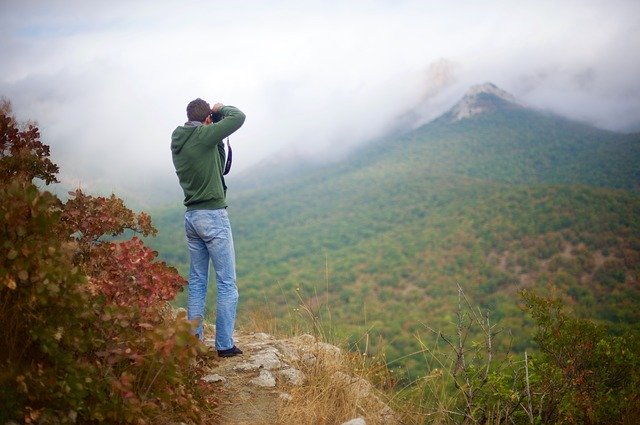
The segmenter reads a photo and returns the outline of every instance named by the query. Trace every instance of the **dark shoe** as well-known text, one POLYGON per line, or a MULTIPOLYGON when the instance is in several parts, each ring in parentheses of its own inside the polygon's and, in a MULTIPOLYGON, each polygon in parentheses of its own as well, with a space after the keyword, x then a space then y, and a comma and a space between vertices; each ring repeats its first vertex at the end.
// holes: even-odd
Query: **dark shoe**
POLYGON ((232 348, 224 350, 217 350, 218 356, 221 357, 231 357, 242 354, 244 353, 238 348, 234 345, 232 348))

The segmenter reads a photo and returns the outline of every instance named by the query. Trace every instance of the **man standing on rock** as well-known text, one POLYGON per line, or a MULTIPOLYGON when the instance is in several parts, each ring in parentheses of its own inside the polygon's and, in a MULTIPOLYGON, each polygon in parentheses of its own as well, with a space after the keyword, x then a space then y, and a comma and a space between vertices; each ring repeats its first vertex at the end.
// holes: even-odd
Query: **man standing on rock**
POLYGON ((207 291, 210 258, 216 274, 217 290, 215 347, 219 356, 230 357, 243 353, 234 345, 233 336, 238 298, 238 292, 236 284, 235 255, 232 234, 226 208, 226 187, 223 175, 223 165, 225 161, 224 139, 241 127, 246 115, 237 108, 217 103, 211 108, 207 102, 199 98, 189 103, 187 107, 188 122, 173 131, 171 144, 172 158, 184 195, 184 204, 187 208, 185 215, 185 232, 190 255, 190 270, 188 284, 188 319, 197 323, 195 334, 198 339, 203 340, 203 322, 207 291))

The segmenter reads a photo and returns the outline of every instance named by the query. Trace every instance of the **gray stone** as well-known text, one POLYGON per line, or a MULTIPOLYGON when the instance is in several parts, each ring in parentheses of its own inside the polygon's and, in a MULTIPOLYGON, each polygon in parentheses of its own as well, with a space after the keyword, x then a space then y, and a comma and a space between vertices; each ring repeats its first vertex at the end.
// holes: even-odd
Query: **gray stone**
POLYGON ((341 356, 341 352, 340 348, 330 344, 322 342, 318 342, 317 345, 318 351, 323 355, 334 358, 340 358, 341 356))
POLYGON ((284 377, 286 381, 290 384, 295 386, 299 386, 303 384, 306 378, 306 376, 300 371, 294 368, 290 367, 279 371, 279 374, 284 377))
POLYGON ((359 398, 365 398, 370 396, 372 388, 370 383, 362 378, 354 377, 342 372, 338 371, 332 375, 333 380, 342 384, 350 390, 355 397, 359 398))
POLYGON ((313 366, 316 362, 317 360, 315 355, 311 353, 308 352, 303 354, 301 360, 305 365, 309 367, 313 366))
POLYGON ((395 413, 389 406, 385 404, 381 411, 379 412, 379 416, 383 422, 383 423, 388 424, 394 424, 399 423, 399 421, 396 417, 395 413))
POLYGON ((250 362, 257 365, 262 368, 267 370, 271 370, 278 369, 282 367, 282 363, 279 358, 277 350, 273 347, 269 347, 257 353, 250 358, 250 362))
POLYGON ((281 355, 286 361, 293 362, 298 362, 300 358, 299 357, 299 349, 291 343, 285 340, 274 341, 274 345, 278 350, 281 355))
POLYGON ((297 336, 293 337, 288 340, 289 341, 296 345, 300 345, 307 346, 313 345, 317 341, 315 337, 309 334, 304 334, 297 336))
POLYGON ((249 349, 251 350, 249 351, 260 351, 268 348, 272 346, 267 342, 257 341, 259 342, 254 342, 248 343, 244 346, 249 349))
POLYGON ((210 374, 203 377, 202 380, 208 383, 215 382, 220 382, 224 383, 226 382, 226 378, 220 375, 216 374, 210 374))
POLYGON ((340 425, 366 425, 366 422, 364 418, 360 417, 358 417, 343 423, 340 425))
POLYGON ((284 401, 289 402, 293 400, 293 398, 290 394, 281 392, 283 393, 279 393, 279 398, 284 401))
POLYGON ((266 333, 254 333, 253 336, 256 340, 266 341, 271 340, 274 338, 270 335, 266 333))
POLYGON ((234 371, 241 372, 249 372, 257 370, 260 368, 260 365, 255 363, 243 362, 233 367, 234 371))
POLYGON ((335 358, 337 359, 341 357, 341 352, 339 348, 327 343, 321 342, 311 335, 306 334, 284 340, 277 341, 273 344, 277 346, 283 357, 289 361, 294 363, 303 362, 306 366, 311 366, 319 360, 335 358))
POLYGON ((274 376, 268 371, 264 369, 260 371, 260 375, 249 382, 252 384, 261 387, 265 387, 270 388, 276 386, 276 382, 274 376))

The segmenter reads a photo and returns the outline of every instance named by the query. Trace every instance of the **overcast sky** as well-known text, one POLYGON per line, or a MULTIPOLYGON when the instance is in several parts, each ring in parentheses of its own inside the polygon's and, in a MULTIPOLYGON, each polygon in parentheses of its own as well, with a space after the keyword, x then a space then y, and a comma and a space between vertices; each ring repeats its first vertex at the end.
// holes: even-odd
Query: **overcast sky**
POLYGON ((143 183, 174 178, 169 148, 171 131, 186 120, 185 104, 197 97, 240 107, 248 116, 245 126, 230 138, 234 146, 234 172, 238 173, 271 156, 296 153, 322 158, 335 156, 333 149, 341 150, 370 139, 393 127, 394 120, 410 111, 418 111, 414 126, 438 116, 454 104, 471 85, 491 81, 527 104, 618 131, 640 131, 640 1, 556 1, 225 1, 0 1, 0 94, 11 100, 18 119, 35 119, 66 184, 88 188, 100 181, 118 192, 127 190, 127 182, 143 183))

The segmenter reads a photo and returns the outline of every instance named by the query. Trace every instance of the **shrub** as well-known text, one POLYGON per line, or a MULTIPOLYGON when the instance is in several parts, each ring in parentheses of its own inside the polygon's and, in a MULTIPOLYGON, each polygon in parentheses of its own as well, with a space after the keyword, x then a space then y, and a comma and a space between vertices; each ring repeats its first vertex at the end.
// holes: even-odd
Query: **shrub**
POLYGON ((547 299, 530 292, 523 292, 526 309, 536 322, 537 329, 534 338, 541 350, 541 355, 533 362, 536 379, 532 385, 538 398, 539 419, 544 422, 577 423, 633 423, 635 418, 640 417, 640 343, 636 334, 629 334, 622 337, 608 334, 606 329, 587 320, 574 318, 565 312, 561 300, 547 299))
POLYGON ((398 392, 404 406, 397 408, 404 411, 405 423, 476 423, 480 424, 509 423, 528 423, 531 416, 527 401, 528 359, 518 360, 511 355, 510 348, 501 347, 495 343, 497 334, 504 331, 490 321, 489 313, 473 307, 459 286, 459 299, 454 334, 448 334, 428 328, 435 338, 431 344, 416 334, 421 347, 417 354, 421 354, 429 372, 398 392))
POLYGON ((133 214, 119 198, 90 197, 77 190, 66 204, 50 193, 39 189, 33 182, 36 178, 47 184, 56 181, 57 166, 49 161, 49 148, 40 142, 37 128, 33 124, 21 131, 10 113, 10 105, 5 100, 0 107, 0 320, 4 329, 0 336, 0 389, 3 405, 0 411, 0 424, 12 419, 30 423, 145 423, 174 419, 199 421, 202 413, 195 378, 194 358, 202 348, 191 335, 191 326, 183 315, 174 319, 166 310, 166 301, 172 299, 185 282, 176 271, 156 259, 156 253, 146 248, 138 238, 118 242, 104 240, 105 236, 115 237, 128 230, 146 235, 155 233, 148 214, 133 214))
POLYGON ((168 267, 164 262, 156 262, 157 252, 150 249, 137 237, 123 241, 102 241, 105 235, 115 237, 126 231, 138 233, 144 236, 155 235, 158 231, 152 226, 150 217, 145 213, 136 214, 125 206, 122 200, 113 195, 109 198, 88 196, 79 190, 70 193, 71 198, 64 206, 61 219, 67 231, 63 237, 72 235, 77 242, 76 262, 89 277, 91 283, 99 293, 106 297, 108 303, 125 307, 135 305, 144 310, 156 311, 164 306, 165 302, 173 299, 177 292, 181 290, 186 282, 172 267, 168 267))
POLYGON ((587 320, 575 318, 565 312, 561 300, 544 298, 531 292, 523 292, 524 307, 534 320, 536 328, 534 339, 540 351, 519 361, 492 344, 498 327, 489 324, 488 317, 473 309, 460 289, 461 299, 458 309, 455 335, 447 335, 435 330, 436 340, 430 345, 420 340, 422 351, 429 373, 398 393, 406 409, 405 418, 408 423, 502 423, 633 424, 640 415, 640 343, 636 334, 628 334, 623 337, 609 334, 606 329, 587 320))
MULTIPOLYGON (((0 184, 0 239, 3 243, 0 258, 0 321, 3 327, 0 355, 0 385, 6 403, 0 417, 2 422, 11 417, 23 417, 26 422, 38 419, 44 406, 61 406, 60 416, 72 415, 80 409, 87 392, 87 384, 98 376, 95 364, 83 357, 94 348, 92 342, 96 334, 94 324, 96 317, 91 296, 85 289, 86 279, 73 263, 73 244, 60 241, 53 231, 60 224, 54 206, 58 204, 52 195, 39 193, 35 186, 13 181, 8 184, 0 184)), ((92 392, 99 397, 101 392, 106 398, 106 388, 99 382, 92 382, 92 392)))

